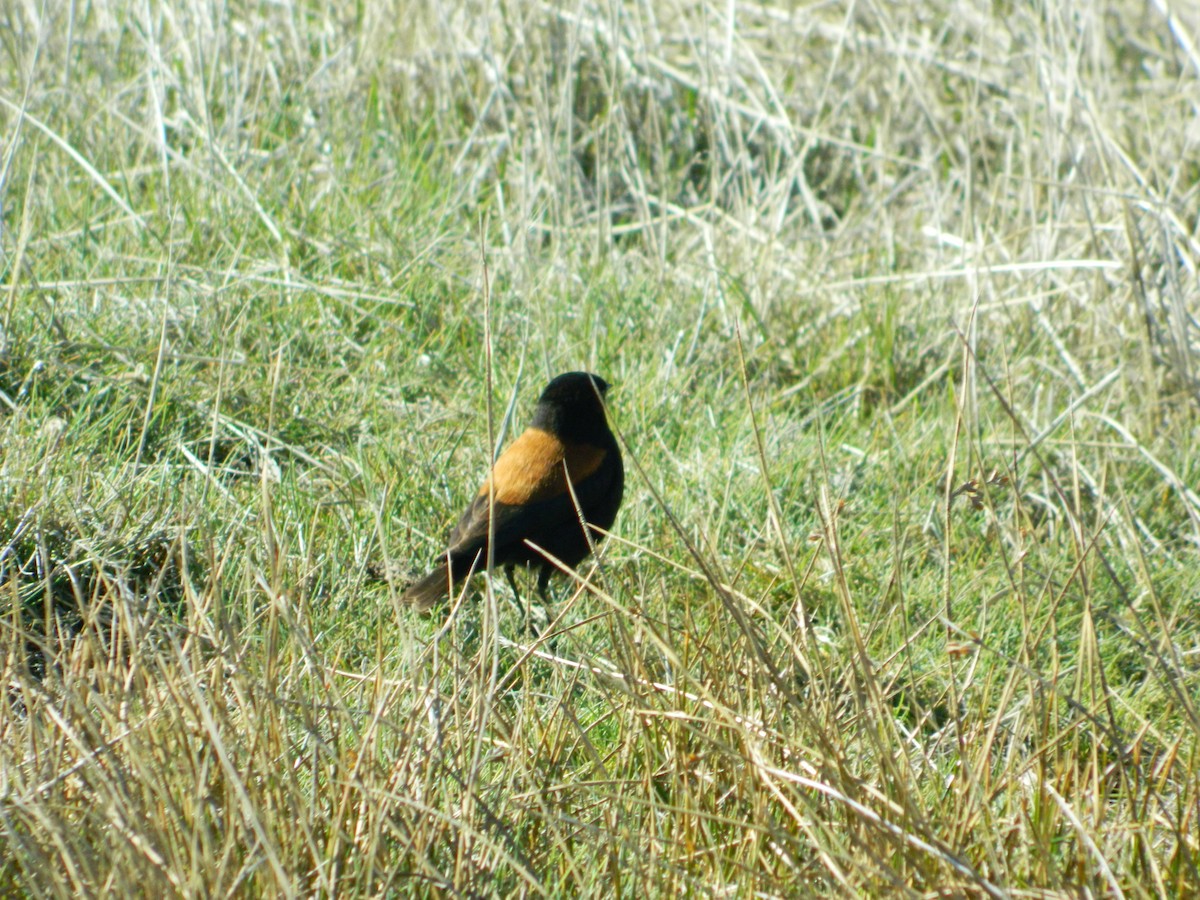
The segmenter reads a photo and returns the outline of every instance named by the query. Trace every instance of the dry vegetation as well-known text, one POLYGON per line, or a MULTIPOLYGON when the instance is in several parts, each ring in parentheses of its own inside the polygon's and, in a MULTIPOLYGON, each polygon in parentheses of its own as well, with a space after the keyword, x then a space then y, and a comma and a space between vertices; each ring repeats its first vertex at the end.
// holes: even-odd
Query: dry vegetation
POLYGON ((739 2, 151 2, 0 3, 0 672, 0 893, 40 896, 400 895, 1185 896, 1200 893, 1200 362, 1199 358, 1200 14, 1193 3, 739 2), (627 443, 628 499, 600 563, 561 583, 539 637, 523 631, 502 579, 428 619, 411 614, 372 572, 423 569, 504 433, 520 426, 547 375, 585 366, 614 381, 613 420, 627 443))

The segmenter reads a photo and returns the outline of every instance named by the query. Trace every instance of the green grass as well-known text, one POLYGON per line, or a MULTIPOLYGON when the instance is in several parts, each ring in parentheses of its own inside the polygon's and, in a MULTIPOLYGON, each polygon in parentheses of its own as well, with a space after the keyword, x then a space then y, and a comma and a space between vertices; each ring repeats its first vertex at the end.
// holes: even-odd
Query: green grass
POLYGON ((39 896, 288 895, 1185 896, 1200 892, 1200 527, 1197 186, 1195 13, 1159 5, 897 3, 856 5, 231 3, 99 1, 83 5, 8 4, 0 14, 0 707, 0 893, 39 896), (615 383, 609 409, 626 446, 627 498, 600 562, 559 583, 540 639, 526 633, 503 580, 425 618, 399 605, 404 582, 430 564, 500 441, 520 429, 549 376, 582 367, 615 383))

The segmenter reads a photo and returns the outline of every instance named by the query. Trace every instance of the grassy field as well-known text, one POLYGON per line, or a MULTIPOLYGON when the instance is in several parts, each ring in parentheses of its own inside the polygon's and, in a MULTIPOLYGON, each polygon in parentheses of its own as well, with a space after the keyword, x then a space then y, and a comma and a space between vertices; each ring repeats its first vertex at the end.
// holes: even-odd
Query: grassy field
POLYGON ((1173 897, 1200 893, 1200 232, 1200 11, 1185 2, 895 3, 511 2, 15 0, 0 9, 0 660, 0 894, 40 896, 650 896, 1173 897), (627 497, 611 538, 525 627, 503 578, 424 618, 398 603, 405 582, 426 570, 500 445, 522 427, 549 376, 582 367, 611 380, 610 416, 626 447, 627 497))

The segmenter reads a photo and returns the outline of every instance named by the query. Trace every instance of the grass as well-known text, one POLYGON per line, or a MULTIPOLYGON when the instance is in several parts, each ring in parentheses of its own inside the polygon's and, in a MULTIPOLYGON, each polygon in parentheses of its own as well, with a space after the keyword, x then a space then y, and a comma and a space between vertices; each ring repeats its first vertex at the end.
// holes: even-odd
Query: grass
POLYGON ((0 15, 0 581, 1 585, 0 893, 38 896, 257 895, 1185 896, 1200 892, 1200 513, 1197 264, 1196 15, 1164 3, 922 4, 353 4, 97 0, 87 5, 8 4, 0 15), (427 618, 400 607, 399 590, 439 552, 448 527, 551 374, 581 367, 604 374, 629 473, 625 503, 600 562, 559 583, 540 638, 525 632, 502 578, 427 618))

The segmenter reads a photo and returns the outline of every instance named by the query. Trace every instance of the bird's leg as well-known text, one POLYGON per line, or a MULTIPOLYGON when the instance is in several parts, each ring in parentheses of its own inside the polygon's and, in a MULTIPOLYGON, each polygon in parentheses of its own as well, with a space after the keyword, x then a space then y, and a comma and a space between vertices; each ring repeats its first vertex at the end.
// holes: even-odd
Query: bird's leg
POLYGON ((514 571, 515 567, 514 564, 506 564, 504 568, 505 575, 513 593, 518 606, 522 606, 520 594, 515 579, 514 571))
POLYGON ((506 577, 514 595, 514 600, 518 609, 523 615, 527 624, 529 621, 529 615, 528 610, 523 602, 515 580, 514 571, 515 567, 514 564, 507 564, 504 567, 506 577))

